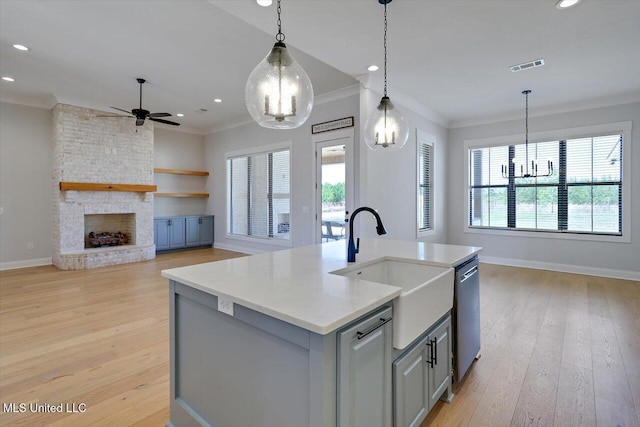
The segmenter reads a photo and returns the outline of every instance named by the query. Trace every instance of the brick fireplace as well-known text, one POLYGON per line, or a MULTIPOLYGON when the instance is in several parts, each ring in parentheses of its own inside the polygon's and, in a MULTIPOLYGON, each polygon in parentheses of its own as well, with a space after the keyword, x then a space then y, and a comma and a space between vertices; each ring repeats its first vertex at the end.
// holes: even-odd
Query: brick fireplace
POLYGON ((53 146, 53 172, 52 183, 54 199, 53 226, 53 264, 63 270, 84 269, 142 261, 155 258, 155 249, 153 235, 153 193, 149 191, 137 191, 137 187, 153 184, 153 125, 149 123, 136 128, 135 121, 121 118, 99 118, 104 112, 59 103, 53 110, 52 142, 53 146), (124 232, 131 236, 128 244, 121 246, 86 248, 87 235, 90 231, 99 232, 124 232), (61 183, 112 184, 123 184, 119 186, 108 186, 107 191, 77 190, 61 190, 61 183), (125 191, 113 191, 111 187, 121 189, 125 191), (109 230, 108 228, 127 228, 109 230))

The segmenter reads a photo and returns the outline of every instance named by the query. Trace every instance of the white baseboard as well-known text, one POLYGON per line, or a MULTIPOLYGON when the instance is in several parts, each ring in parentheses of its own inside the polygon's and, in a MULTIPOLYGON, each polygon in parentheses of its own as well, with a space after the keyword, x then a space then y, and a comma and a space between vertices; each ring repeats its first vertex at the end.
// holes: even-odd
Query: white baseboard
POLYGON ((33 259, 16 261, 6 262, 0 263, 0 271, 7 270, 17 269, 31 267, 47 265, 52 265, 52 257, 47 258, 33 259))
POLYGON ((490 264, 546 270, 603 277, 640 281, 640 272, 636 271, 619 270, 585 266, 544 262, 516 259, 496 257, 480 255, 480 262, 490 264))
POLYGON ((267 252, 268 251, 251 248, 240 246, 226 244, 218 243, 214 243, 214 248, 219 249, 227 250, 237 252, 254 255, 267 252))

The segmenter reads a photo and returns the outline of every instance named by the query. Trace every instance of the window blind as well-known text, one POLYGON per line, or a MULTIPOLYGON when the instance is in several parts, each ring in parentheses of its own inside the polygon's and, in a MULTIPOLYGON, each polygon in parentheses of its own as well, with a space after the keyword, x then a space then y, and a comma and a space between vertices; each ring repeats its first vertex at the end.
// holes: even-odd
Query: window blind
POLYGON ((433 144, 418 142, 418 162, 418 195, 417 193, 418 231, 425 231, 433 229, 432 221, 433 215, 433 204, 432 200, 433 190, 433 180, 432 176, 433 170, 433 144))
POLYGON ((552 160, 554 167, 553 174, 547 177, 527 178, 515 178, 525 160, 525 144, 473 148, 469 150, 469 226, 474 227, 598 234, 622 235, 622 152, 623 138, 622 133, 529 144, 529 159, 538 159, 540 163, 539 173, 546 169, 546 160, 552 160), (507 178, 502 176, 501 168, 502 164, 509 165, 507 178))
POLYGON ((231 234, 264 238, 290 239, 290 150, 286 149, 231 158, 227 159, 228 221, 228 232, 231 234))

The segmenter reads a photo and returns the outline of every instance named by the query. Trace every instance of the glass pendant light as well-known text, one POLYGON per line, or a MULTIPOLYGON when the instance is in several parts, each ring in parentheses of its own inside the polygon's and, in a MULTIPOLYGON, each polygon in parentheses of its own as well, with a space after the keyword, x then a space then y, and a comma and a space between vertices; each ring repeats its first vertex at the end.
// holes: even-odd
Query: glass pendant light
POLYGON ((364 136, 365 142, 369 148, 375 151, 380 150, 384 150, 393 151, 402 148, 408 140, 409 130, 406 120, 395 106, 387 95, 387 4, 393 0, 378 0, 379 3, 384 5, 384 93, 379 104, 367 120, 365 125, 364 136))
POLYGON ((277 19, 278 31, 275 44, 264 60, 257 65, 248 78, 245 90, 245 102, 250 115, 260 126, 275 129, 292 129, 301 126, 311 114, 314 98, 313 89, 310 79, 302 67, 293 59, 284 42, 285 36, 281 30, 281 13, 280 0, 277 0, 277 19))
POLYGON ((548 177, 554 174, 553 163, 551 160, 546 160, 546 171, 539 171, 539 163, 537 159, 532 159, 529 164, 528 120, 528 97, 532 90, 524 90, 522 93, 526 98, 525 134, 525 159, 524 164, 518 163, 514 157, 512 160, 511 165, 501 165, 501 173, 503 178, 508 179, 510 175, 516 178, 529 178, 548 177), (512 166, 514 170, 510 170, 512 166))

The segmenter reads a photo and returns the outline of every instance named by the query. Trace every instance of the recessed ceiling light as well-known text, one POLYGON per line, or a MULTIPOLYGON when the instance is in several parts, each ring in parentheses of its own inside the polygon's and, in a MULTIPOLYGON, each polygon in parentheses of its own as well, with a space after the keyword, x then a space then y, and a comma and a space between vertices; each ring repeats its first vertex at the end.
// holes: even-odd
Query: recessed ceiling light
POLYGON ((13 47, 19 50, 24 51, 28 51, 29 49, 29 48, 23 45, 19 44, 14 44, 13 47))
POLYGON ((214 101, 216 103, 221 103, 222 101, 223 100, 219 98, 215 98, 214 101))
POLYGON ((370 65, 367 69, 370 71, 376 71, 380 68, 376 65, 370 65))
POLYGON ((272 4, 272 0, 256 0, 258 5, 262 6, 263 7, 267 7, 271 5, 272 4))
POLYGON ((184 114, 182 113, 177 113, 177 115, 176 113, 177 117, 184 117, 184 114))
POLYGON ((2 80, 4 80, 8 82, 13 82, 16 80, 13 78, 8 76, 4 76, 3 75, 2 80))
POLYGON ((580 2, 582 0, 559 0, 556 4, 556 8, 559 9, 566 9, 570 7, 574 6, 580 2))

